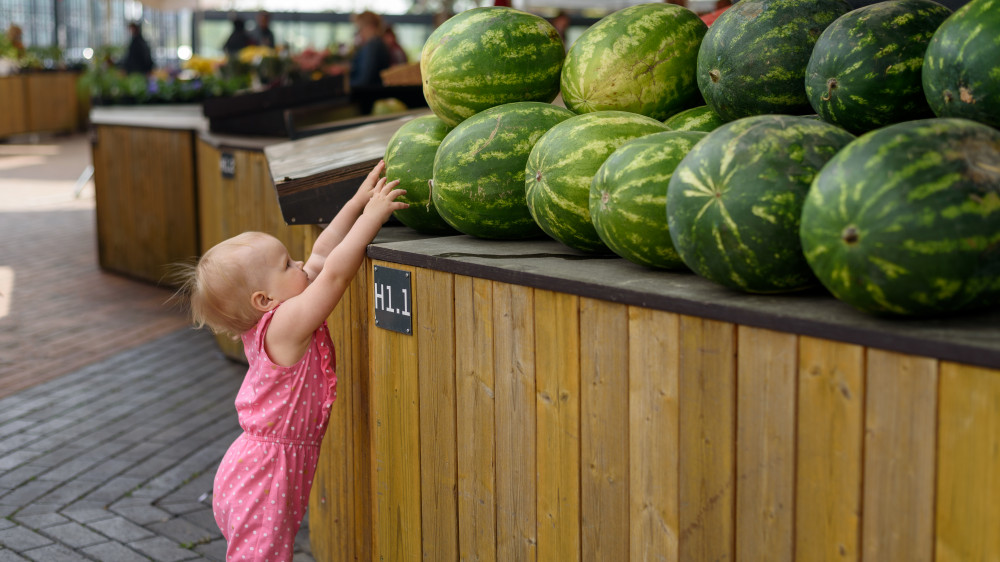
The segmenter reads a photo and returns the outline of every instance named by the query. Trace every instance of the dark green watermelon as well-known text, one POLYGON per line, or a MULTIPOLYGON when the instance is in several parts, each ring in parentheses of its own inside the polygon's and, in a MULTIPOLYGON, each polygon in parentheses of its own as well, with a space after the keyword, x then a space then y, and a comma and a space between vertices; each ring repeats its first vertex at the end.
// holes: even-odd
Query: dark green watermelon
POLYGON ((814 285, 816 281, 802 253, 799 230, 802 203, 813 179, 823 165, 855 137, 843 129, 824 122, 797 116, 765 115, 735 120, 713 131, 693 148, 677 167, 668 185, 667 208, 671 237, 684 263, 699 275, 731 288, 754 293, 772 293, 798 290, 814 285))
POLYGON ((399 188, 407 191, 398 200, 408 203, 410 208, 394 211, 394 216, 405 225, 421 233, 434 234, 456 234, 455 230, 442 219, 431 201, 429 183, 433 176, 433 165, 438 146, 452 128, 434 115, 425 115, 404 123, 389 140, 384 159, 386 164, 385 173, 388 180, 400 180, 399 188))
POLYGON ((742 0, 721 14, 705 35, 698 54, 697 77, 699 88, 707 104, 726 121, 748 116, 764 114, 801 114, 812 113, 804 86, 805 71, 815 42, 828 25, 852 8, 845 0, 742 0))
POLYGON ((625 143, 611 154, 600 168, 592 181, 590 195, 590 212, 593 224, 602 241, 618 255, 635 263, 649 267, 667 269, 685 269, 684 265, 671 240, 665 209, 668 183, 678 163, 708 133, 692 131, 668 131, 649 135, 625 143))
POLYGON ((694 131, 709 132, 717 128, 726 122, 707 105, 703 105, 685 110, 678 113, 665 120, 664 124, 674 131, 694 131))
POLYGON ((938 27, 951 14, 951 10, 931 0, 888 0, 851 11, 834 21, 821 35, 814 48, 806 70, 806 91, 811 105, 823 119, 858 134, 901 121, 933 116, 925 98, 920 78, 927 46, 938 27))
POLYGON ((570 110, 555 105, 537 102, 515 102, 494 107, 478 113, 460 123, 443 140, 437 151, 433 167, 432 200, 442 218, 460 232, 474 236, 491 239, 521 239, 542 235, 541 231, 531 216, 526 203, 524 173, 528 157, 536 141, 553 126, 573 116, 570 110))
POLYGON ((922 83, 927 100, 935 114, 940 117, 962 117, 978 121, 1000 129, 1000 0, 972 0, 953 14, 937 29, 926 51, 923 69, 922 83))
POLYGON ((893 315, 930 315, 981 307, 995 301, 1000 292, 1000 131, 966 119, 936 119, 902 122, 863 135, 835 155, 816 178, 803 207, 801 238, 807 261, 821 282, 838 298, 865 312, 893 315))

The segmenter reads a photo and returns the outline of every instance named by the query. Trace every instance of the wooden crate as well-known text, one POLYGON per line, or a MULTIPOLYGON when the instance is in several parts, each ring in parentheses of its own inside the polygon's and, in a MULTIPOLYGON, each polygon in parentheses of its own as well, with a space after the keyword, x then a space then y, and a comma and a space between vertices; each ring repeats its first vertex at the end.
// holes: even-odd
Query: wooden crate
POLYGON ((29 132, 25 92, 25 80, 23 76, 15 75, 13 76, 0 77, 0 95, 4 108, 0 113, 0 138, 29 132))
POLYGON ((76 130, 79 125, 80 104, 76 90, 77 74, 65 72, 36 72, 24 74, 28 117, 28 127, 30 132, 66 132, 76 130))

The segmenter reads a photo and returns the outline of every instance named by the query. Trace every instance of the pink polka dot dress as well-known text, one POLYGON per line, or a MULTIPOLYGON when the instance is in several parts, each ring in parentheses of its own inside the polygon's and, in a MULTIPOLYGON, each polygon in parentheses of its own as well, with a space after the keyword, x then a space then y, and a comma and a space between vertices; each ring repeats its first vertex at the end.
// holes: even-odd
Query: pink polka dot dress
POLYGON ((318 463, 321 442, 326 430, 332 405, 336 397, 335 352, 325 323, 314 332, 313 339, 303 358, 292 367, 282 367, 271 362, 264 349, 264 336, 275 309, 265 314, 256 326, 242 336, 249 369, 235 402, 240 424, 244 431, 231 446, 222 460, 214 481, 213 508, 216 521, 227 542, 227 561, 283 562, 292 560, 294 540, 307 507, 314 473, 318 463))

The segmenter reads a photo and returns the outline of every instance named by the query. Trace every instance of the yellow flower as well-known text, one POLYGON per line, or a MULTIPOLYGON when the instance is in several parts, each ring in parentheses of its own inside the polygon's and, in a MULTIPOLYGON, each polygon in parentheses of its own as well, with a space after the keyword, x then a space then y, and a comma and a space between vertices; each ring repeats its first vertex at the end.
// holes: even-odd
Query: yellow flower
POLYGON ((275 52, 273 48, 262 46, 249 46, 240 50, 238 54, 239 61, 247 64, 251 64, 262 58, 275 55, 275 52))
POLYGON ((191 70, 202 75, 212 74, 222 62, 221 59, 215 59, 194 55, 189 60, 182 62, 182 68, 186 70, 191 70))

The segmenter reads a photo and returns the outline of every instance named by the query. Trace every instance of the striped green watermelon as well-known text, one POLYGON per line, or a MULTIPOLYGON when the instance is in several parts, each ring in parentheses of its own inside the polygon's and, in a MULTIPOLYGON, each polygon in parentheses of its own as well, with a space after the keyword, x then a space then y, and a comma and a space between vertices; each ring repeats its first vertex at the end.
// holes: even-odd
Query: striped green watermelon
POLYGON ((540 138, 532 149, 524 172, 525 176, 527 204, 532 217, 545 233, 571 247, 584 252, 603 253, 609 251, 600 238, 592 222, 589 208, 590 188, 593 178, 608 156, 627 141, 650 134, 669 130, 660 121, 634 113, 617 111, 599 111, 575 116, 553 127, 540 138))
POLYGON ((454 16, 432 32, 423 47, 420 62, 424 95, 429 107, 445 122, 453 126, 476 113, 501 104, 522 101, 552 102, 559 93, 560 72, 565 56, 564 44, 555 28, 541 17, 507 7, 483 7, 464 11, 454 16))
POLYGON ((803 114, 812 112, 804 87, 805 71, 815 42, 828 25, 852 8, 845 0, 742 0, 721 14, 709 29, 699 49, 697 71, 698 86, 707 104, 726 121, 748 116, 764 114, 803 114))
POLYGON ((928 315, 984 306, 1000 296, 1000 131, 966 119, 940 118, 904 122, 882 128, 861 136, 838 153, 816 177, 803 208, 801 239, 806 258, 818 278, 836 297, 865 312, 892 315, 928 315))
POLYGON ((960 8, 939 27, 926 50, 922 79, 925 94, 934 114, 940 117, 965 117, 1000 129, 1000 0, 973 0, 960 8))
POLYGON ((398 199, 410 204, 410 208, 394 211, 394 216, 405 225, 421 233, 434 234, 454 234, 455 230, 441 218, 430 199, 429 182, 433 176, 433 165, 436 152, 441 142, 452 128, 433 115, 425 115, 404 123, 389 140, 384 159, 386 164, 385 175, 390 180, 400 179, 399 188, 407 191, 398 199))
POLYGON ((478 113, 462 122, 445 137, 437 151, 433 167, 432 201, 444 220, 462 233, 488 239, 519 239, 537 236, 542 234, 529 212, 525 198, 524 171, 529 154, 536 141, 550 128, 574 115, 571 111, 555 105, 536 102, 515 102, 494 107, 478 113))
POLYGON ((925 98, 921 81, 921 71, 927 46, 938 27, 951 13, 950 9, 930 0, 888 0, 851 11, 834 21, 822 34, 816 43, 807 67, 805 85, 810 104, 823 119, 857 134, 900 121, 933 116, 925 98))
POLYGON ((682 111, 663 121, 671 130, 678 131, 693 131, 710 132, 725 123, 711 108, 706 105, 702 105, 682 111))
POLYGON ((605 17, 589 28, 575 41, 566 57, 561 76, 561 93, 567 108, 579 113, 607 110, 621 110, 640 114, 661 120, 684 108, 697 92, 695 73, 698 49, 707 27, 692 11, 676 5, 663 3, 648 3, 621 9, 605 17))
POLYGON ((654 268, 681 269, 685 267, 672 242, 665 212, 667 186, 677 164, 706 133, 691 131, 668 131, 649 135, 626 142, 607 158, 596 174, 591 185, 589 205, 592 221, 601 240, 618 255, 635 263, 654 268))
POLYGON ((813 178, 826 162, 855 137, 839 127, 820 121, 796 116, 764 115, 735 120, 713 131, 693 148, 677 167, 669 183, 666 208, 671 236, 682 259, 697 274, 731 288, 754 293, 772 293, 799 290, 814 285, 815 280, 803 255, 798 234, 802 204, 813 178))

